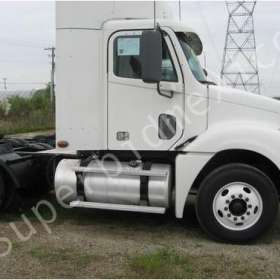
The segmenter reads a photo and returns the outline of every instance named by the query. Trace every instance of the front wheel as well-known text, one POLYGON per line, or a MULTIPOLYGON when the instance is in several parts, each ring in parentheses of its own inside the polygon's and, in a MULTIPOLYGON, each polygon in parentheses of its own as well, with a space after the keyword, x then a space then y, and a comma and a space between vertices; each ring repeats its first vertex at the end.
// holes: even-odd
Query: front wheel
POLYGON ((218 168, 210 173, 201 183, 197 198, 196 211, 198 219, 202 227, 208 234, 216 239, 233 242, 244 242, 255 238, 266 231, 273 224, 278 212, 278 194, 274 185, 270 178, 260 170, 251 166, 244 164, 229 164, 218 168))

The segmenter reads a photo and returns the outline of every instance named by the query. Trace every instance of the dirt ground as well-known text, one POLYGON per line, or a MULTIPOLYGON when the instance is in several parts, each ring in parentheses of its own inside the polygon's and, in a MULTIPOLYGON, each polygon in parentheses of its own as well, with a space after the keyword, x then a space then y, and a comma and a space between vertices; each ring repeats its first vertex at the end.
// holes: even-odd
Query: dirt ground
MULTIPOLYGON (((187 218, 182 221, 175 219, 171 213, 162 216, 158 215, 77 209, 66 210, 54 203, 52 198, 48 198, 54 206, 57 216, 56 220, 45 228, 31 211, 26 214, 26 218, 29 223, 23 221, 19 214, 2 214, 0 220, 0 254, 7 252, 7 245, 2 238, 8 238, 12 247, 10 254, 0 258, 0 278, 7 278, 148 278, 252 278, 280 278, 280 218, 278 218, 276 225, 272 230, 260 239, 249 245, 233 245, 218 243, 211 240, 202 232, 195 217, 194 209, 190 206, 187 210, 187 218), (27 236, 32 225, 34 234, 25 241, 20 241, 9 223, 13 222, 19 234, 27 236)), ((46 207, 38 210, 45 219, 49 219, 53 216, 46 207)))

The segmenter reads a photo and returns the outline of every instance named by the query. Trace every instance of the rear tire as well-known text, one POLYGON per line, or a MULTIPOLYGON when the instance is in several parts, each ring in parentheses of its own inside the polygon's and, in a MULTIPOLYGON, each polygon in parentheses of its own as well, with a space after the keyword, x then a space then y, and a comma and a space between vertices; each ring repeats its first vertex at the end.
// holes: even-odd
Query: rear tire
POLYGON ((258 169, 249 165, 236 163, 222 166, 211 172, 201 183, 197 197, 196 210, 197 217, 201 226, 212 238, 225 241, 242 243, 256 238, 269 229, 277 217, 278 209, 278 194, 274 184, 268 176, 258 169))
POLYGON ((3 208, 5 200, 5 188, 4 181, 0 173, 0 211, 4 209, 3 208))

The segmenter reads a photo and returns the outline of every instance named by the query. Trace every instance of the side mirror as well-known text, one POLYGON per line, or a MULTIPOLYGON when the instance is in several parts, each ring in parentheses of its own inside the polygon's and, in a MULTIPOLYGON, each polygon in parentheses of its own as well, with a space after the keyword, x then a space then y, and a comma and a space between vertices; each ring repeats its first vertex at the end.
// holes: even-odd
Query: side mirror
POLYGON ((161 81, 161 77, 162 75, 161 71, 162 61, 162 37, 160 31, 143 31, 140 42, 140 54, 142 69, 142 80, 147 83, 157 83, 161 81))

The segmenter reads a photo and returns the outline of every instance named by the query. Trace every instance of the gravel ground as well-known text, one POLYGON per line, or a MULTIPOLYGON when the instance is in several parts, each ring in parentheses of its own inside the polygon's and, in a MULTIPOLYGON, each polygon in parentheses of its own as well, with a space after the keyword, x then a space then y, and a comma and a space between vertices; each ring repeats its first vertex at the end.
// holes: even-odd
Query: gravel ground
MULTIPOLYGON (((9 223, 13 221, 20 234, 27 236, 30 231, 28 226, 19 215, 3 214, 0 219, 0 238, 5 237, 11 239, 12 249, 8 256, 0 258, 0 278, 7 278, 109 278, 197 278, 228 278, 280 278, 280 272, 280 217, 273 229, 260 239, 251 244, 241 246, 218 243, 211 240, 203 233, 198 224, 192 206, 187 209, 186 219, 182 221, 175 219, 171 213, 163 216, 82 209, 76 209, 66 210, 55 204, 52 198, 48 198, 55 207, 57 214, 56 221, 49 225, 50 233, 43 227, 38 219, 29 211, 26 216, 35 233, 27 241, 20 241, 9 223)), ((7 245, 1 239, 0 246, 0 253, 6 252, 7 245)), ((50 218, 50 212, 46 209, 41 209, 42 216, 50 218)))

